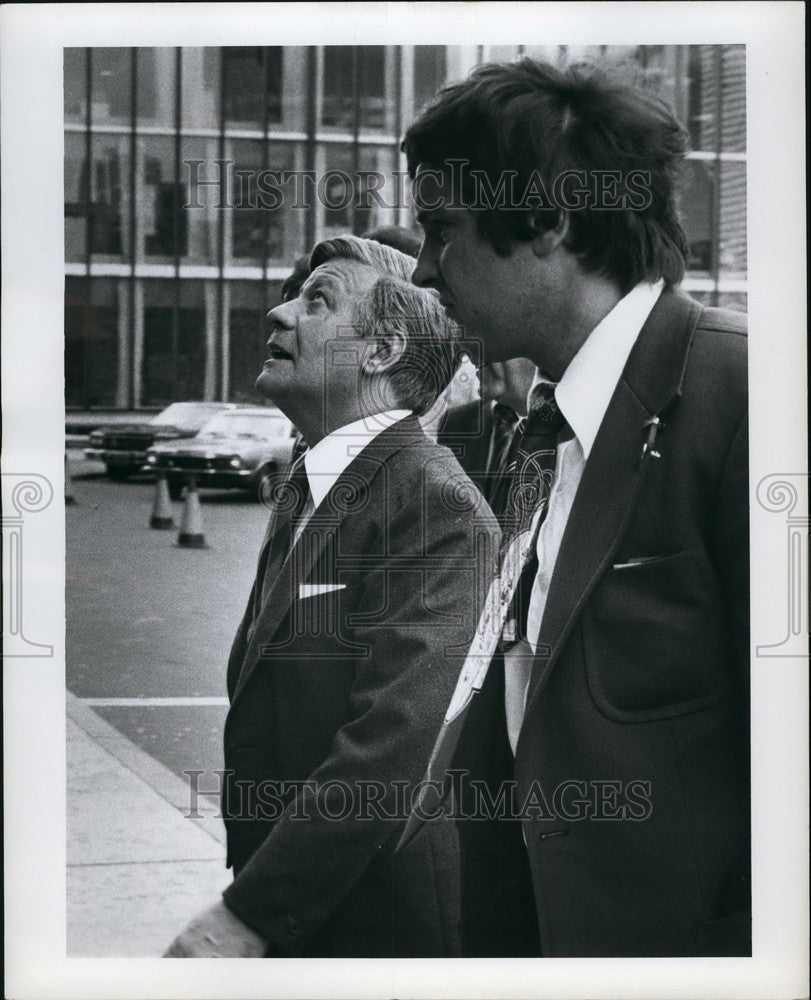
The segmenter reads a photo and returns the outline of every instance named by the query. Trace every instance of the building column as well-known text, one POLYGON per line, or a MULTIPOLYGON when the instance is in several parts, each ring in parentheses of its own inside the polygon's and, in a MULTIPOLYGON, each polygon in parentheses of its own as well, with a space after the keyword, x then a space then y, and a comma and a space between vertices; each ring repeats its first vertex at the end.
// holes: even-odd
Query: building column
POLYGON ((141 406, 144 345, 144 291, 142 279, 134 279, 134 284, 132 300, 133 304, 133 314, 130 319, 132 331, 132 376, 133 380, 132 391, 133 404, 136 409, 141 406))
MULTIPOLYGON (((223 401, 228 401, 230 397, 230 310, 231 298, 229 281, 222 281, 222 337, 220 345, 221 394, 219 398, 223 401)), ((216 308, 216 294, 213 298, 216 308)), ((206 285, 211 285, 213 291, 213 282, 206 285)), ((212 315, 217 314, 212 311, 212 315)))
POLYGON ((129 296, 128 281, 133 279, 121 279, 116 282, 116 289, 118 304, 118 354, 116 400, 115 404, 117 408, 126 409, 128 405, 130 385, 130 371, 131 365, 129 332, 131 325, 131 320, 129 316, 129 296))
POLYGON ((216 375, 217 309, 217 290, 215 281, 204 280, 205 319, 205 368, 203 397, 205 401, 212 401, 216 399, 216 375))

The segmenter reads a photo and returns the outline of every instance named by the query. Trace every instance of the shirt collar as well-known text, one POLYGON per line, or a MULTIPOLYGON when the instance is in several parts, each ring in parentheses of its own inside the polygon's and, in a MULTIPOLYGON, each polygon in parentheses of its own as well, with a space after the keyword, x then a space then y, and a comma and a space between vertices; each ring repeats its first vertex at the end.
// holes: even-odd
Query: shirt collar
POLYGON ((413 413, 407 409, 395 409, 362 418, 333 431, 304 453, 304 463, 314 507, 319 506, 340 476, 358 454, 383 431, 413 413))
MULTIPOLYGON (((555 400, 580 444, 586 459, 589 455, 613 394, 632 349, 664 286, 661 280, 653 284, 641 282, 621 299, 593 330, 570 363, 555 390, 555 400)), ((537 372, 532 386, 549 379, 537 372)))

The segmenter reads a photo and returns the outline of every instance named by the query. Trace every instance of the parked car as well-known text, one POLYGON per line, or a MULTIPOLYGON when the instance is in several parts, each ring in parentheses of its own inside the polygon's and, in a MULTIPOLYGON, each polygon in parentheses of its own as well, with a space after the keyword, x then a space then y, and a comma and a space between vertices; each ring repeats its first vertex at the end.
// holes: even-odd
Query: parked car
POLYGON ((235 403, 209 402, 178 402, 172 404, 151 420, 142 422, 105 426, 94 430, 89 434, 90 447, 84 450, 85 458, 103 461, 109 478, 122 482, 145 467, 147 448, 157 441, 193 437, 216 413, 237 408, 235 403))
POLYGON ((180 442, 159 442, 147 450, 147 466, 159 474, 166 474, 170 496, 175 500, 180 497, 188 477, 193 476, 199 486, 251 489, 260 499, 263 484, 284 472, 290 463, 296 431, 289 419, 276 408, 247 407, 215 415, 194 438, 180 442))

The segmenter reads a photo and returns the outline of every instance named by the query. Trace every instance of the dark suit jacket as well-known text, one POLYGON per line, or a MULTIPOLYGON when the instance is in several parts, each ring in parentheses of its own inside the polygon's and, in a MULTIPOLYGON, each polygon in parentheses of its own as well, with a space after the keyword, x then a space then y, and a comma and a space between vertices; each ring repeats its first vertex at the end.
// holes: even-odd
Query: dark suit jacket
POLYGON ((443 421, 437 437, 438 443, 447 447, 454 453, 465 472, 484 494, 487 489, 487 466, 493 423, 493 404, 478 399, 449 410, 443 421))
MULTIPOLYGON (((521 821, 534 887, 541 948, 544 956, 664 956, 749 954, 749 654, 747 378, 745 316, 703 307, 677 291, 666 291, 657 302, 628 360, 584 470, 552 578, 515 759, 519 808, 535 790, 535 805, 521 821), (663 423, 651 451, 641 457, 649 419, 658 414, 663 423)), ((463 850, 463 893, 480 900, 488 864, 487 824, 466 825, 471 848, 463 850)), ((487 686, 468 716, 456 760, 462 765, 482 755, 482 739, 475 730, 487 699, 487 686)))
MULTIPOLYGON (((278 574, 255 622, 252 595, 234 643, 228 669, 230 708, 225 727, 225 765, 233 772, 224 796, 229 858, 236 877, 223 895, 228 907, 269 941, 269 955, 439 956, 459 953, 458 851, 453 821, 432 822, 407 851, 393 855, 407 809, 397 802, 393 781, 416 784, 447 705, 475 625, 486 575, 477 565, 481 543, 497 544, 498 526, 449 452, 426 438, 414 417, 381 432, 350 464, 315 513, 278 574), (313 597, 301 593, 301 584, 341 587, 313 597), (286 790, 273 783, 306 781, 312 786, 286 790)), ((271 537, 290 528, 278 514, 271 537)))

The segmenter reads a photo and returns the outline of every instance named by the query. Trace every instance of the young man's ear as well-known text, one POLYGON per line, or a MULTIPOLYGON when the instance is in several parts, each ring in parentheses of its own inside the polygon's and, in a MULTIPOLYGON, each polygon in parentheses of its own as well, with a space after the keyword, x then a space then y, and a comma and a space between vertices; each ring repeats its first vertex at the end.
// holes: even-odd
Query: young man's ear
POLYGON ((535 255, 540 258, 546 257, 561 245, 565 240, 568 234, 569 222, 569 214, 563 210, 559 210, 560 214, 557 224, 551 229, 544 229, 541 215, 537 212, 532 212, 529 217, 529 226, 533 235, 531 241, 532 248, 535 255))
POLYGON ((398 329, 389 327, 385 330, 379 332, 366 348, 361 366, 363 372, 368 375, 374 375, 383 373, 394 365, 402 358, 407 346, 406 338, 398 329))

